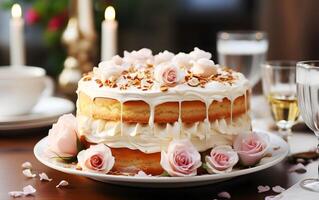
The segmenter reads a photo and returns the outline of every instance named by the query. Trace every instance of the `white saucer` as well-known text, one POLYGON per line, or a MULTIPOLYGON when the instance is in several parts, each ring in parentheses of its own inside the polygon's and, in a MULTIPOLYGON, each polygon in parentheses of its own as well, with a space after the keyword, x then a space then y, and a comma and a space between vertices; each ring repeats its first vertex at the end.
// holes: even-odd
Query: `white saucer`
POLYGON ((138 187, 159 188, 172 188, 183 187, 196 186, 210 184, 227 180, 235 177, 252 173, 271 167, 275 165, 281 161, 287 156, 289 148, 287 143, 277 135, 268 132, 262 131, 257 131, 265 134, 269 134, 270 138, 270 147, 269 153, 273 156, 263 158, 257 166, 249 168, 243 169, 238 169, 226 174, 220 174, 202 175, 191 177, 158 177, 154 176, 146 177, 136 177, 132 176, 112 175, 95 173, 77 170, 75 165, 67 164, 59 162, 54 159, 50 159, 45 153, 47 146, 47 137, 44 138, 37 143, 34 148, 34 153, 36 157, 40 162, 49 167, 54 169, 68 174, 72 174, 86 177, 103 182, 121 185, 138 187))
POLYGON ((40 100, 39 102, 33 109, 30 113, 24 115, 14 116, 0 116, 0 130, 15 130, 24 129, 37 128, 47 126, 52 124, 57 121, 58 117, 64 114, 73 112, 74 108, 74 104, 69 100, 57 97, 47 97, 40 100))

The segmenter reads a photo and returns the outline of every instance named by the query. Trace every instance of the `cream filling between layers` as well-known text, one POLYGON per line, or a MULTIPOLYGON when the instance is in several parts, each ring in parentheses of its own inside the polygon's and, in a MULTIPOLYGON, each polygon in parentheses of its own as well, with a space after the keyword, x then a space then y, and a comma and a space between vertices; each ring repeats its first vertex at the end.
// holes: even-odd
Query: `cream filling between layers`
POLYGON ((185 123, 179 123, 179 122, 164 124, 159 124, 155 123, 154 125, 134 123, 124 123, 108 121, 101 119, 95 119, 82 115, 77 116, 78 124, 78 128, 80 135, 84 136, 88 142, 97 143, 104 143, 113 148, 122 148, 137 149, 145 153, 155 153, 167 148, 170 141, 174 139, 190 139, 198 151, 204 151, 218 145, 232 145, 234 137, 240 132, 251 130, 251 122, 248 114, 244 114, 231 120, 221 119, 209 122, 209 130, 207 130, 207 122, 185 123))

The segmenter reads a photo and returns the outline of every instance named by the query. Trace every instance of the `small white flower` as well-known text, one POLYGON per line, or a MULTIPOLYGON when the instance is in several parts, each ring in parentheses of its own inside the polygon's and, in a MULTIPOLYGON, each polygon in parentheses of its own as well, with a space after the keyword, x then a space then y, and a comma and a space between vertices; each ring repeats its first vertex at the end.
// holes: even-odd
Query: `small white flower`
POLYGON ((27 177, 28 178, 32 178, 36 177, 36 174, 33 174, 30 169, 26 169, 22 171, 23 175, 27 177))

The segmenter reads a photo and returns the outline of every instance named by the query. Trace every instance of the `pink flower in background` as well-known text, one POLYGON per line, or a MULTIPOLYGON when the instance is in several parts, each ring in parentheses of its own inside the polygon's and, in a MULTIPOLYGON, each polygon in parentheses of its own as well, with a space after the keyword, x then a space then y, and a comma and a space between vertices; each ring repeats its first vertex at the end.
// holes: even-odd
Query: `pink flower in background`
POLYGON ((48 141, 48 147, 49 151, 51 151, 61 157, 71 157, 76 156, 78 151, 77 148, 77 127, 76 118, 71 114, 68 114, 61 116, 58 120, 56 124, 53 124, 52 128, 49 130, 48 141))
POLYGON ((234 143, 234 148, 237 152, 239 156, 241 163, 246 166, 250 166, 255 164, 261 160, 263 158, 267 151, 269 144, 269 139, 268 135, 254 132, 252 133, 246 133, 238 135, 234 143))
POLYGON ((216 147, 211 150, 210 155, 205 157, 206 164, 208 173, 216 173, 218 174, 231 172, 233 167, 234 166, 235 166, 239 159, 237 153, 233 150, 231 146, 226 145, 222 145, 216 147))
POLYGON ((157 66, 154 73, 155 79, 160 83, 164 85, 170 86, 174 86, 179 80, 179 71, 178 67, 165 63, 164 63, 157 66))
POLYGON ((91 145, 89 149, 83 150, 77 155, 78 163, 81 166, 82 170, 87 171, 105 173, 109 172, 112 168, 115 162, 115 158, 112 155, 110 148, 103 144, 100 144, 96 145, 91 145))
POLYGON ((55 16, 51 18, 48 23, 48 30, 53 32, 56 31, 61 27, 62 27, 62 23, 63 24, 59 17, 57 16, 55 16))
POLYGON ((161 159, 160 163, 163 168, 169 175, 174 176, 194 176, 197 174, 197 170, 201 165, 201 158, 199 153, 197 150, 189 140, 175 140, 171 142, 170 141, 167 152, 163 151, 161 153, 161 159))
POLYGON ((26 20, 27 24, 32 25, 36 23, 40 20, 40 15, 35 9, 31 8, 32 9, 27 10, 26 14, 25 18, 26 16, 26 20))

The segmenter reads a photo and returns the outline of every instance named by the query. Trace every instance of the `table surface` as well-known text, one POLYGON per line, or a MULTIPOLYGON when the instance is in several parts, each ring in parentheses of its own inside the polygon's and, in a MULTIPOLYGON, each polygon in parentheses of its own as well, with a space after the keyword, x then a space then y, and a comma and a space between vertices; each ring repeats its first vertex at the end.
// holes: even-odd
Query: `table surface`
MULTIPOLYGON (((270 168, 260 172, 235 178, 225 182, 198 187, 173 189, 150 189, 119 186, 99 182, 86 178, 74 175, 70 175, 59 172, 49 168, 37 161, 33 153, 33 147, 40 139, 47 135, 48 128, 39 130, 33 130, 25 132, 0 134, 0 200, 14 199, 8 195, 9 191, 21 190, 25 185, 31 185, 35 187, 37 191, 34 196, 20 197, 19 199, 57 200, 60 199, 92 199, 96 200, 103 199, 166 199, 169 197, 171 199, 213 199, 217 198, 217 194, 222 191, 226 191, 230 193, 233 199, 252 200, 264 199, 266 196, 276 194, 271 191, 266 193, 258 194, 257 189, 258 185, 267 185, 272 186, 279 185, 286 189, 305 177, 312 175, 316 173, 316 162, 307 165, 307 173, 303 174, 289 173, 287 169, 291 166, 286 160, 270 168), (49 182, 41 182, 38 177, 30 179, 26 178, 22 173, 21 164, 26 161, 31 162, 36 173, 46 172, 53 181, 49 182), (55 187, 61 180, 66 180, 70 183, 69 187, 60 189, 55 187)), ((291 145, 294 150, 299 151, 302 149, 306 150, 315 146, 316 141, 313 135, 308 133, 296 133, 291 141, 291 145)))

